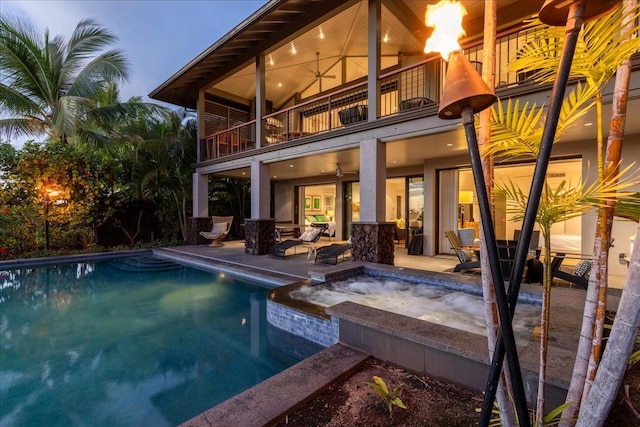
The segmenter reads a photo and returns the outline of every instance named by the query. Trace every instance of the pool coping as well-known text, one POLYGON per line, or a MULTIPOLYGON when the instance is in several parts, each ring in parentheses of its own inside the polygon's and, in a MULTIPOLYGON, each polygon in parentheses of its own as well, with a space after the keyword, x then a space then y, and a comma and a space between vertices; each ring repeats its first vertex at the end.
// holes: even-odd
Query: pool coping
POLYGON ((0 270, 7 270, 23 268, 29 268, 41 266, 46 266, 69 263, 108 260, 121 258, 140 255, 151 255, 152 249, 139 249, 137 250, 131 250, 112 252, 102 252, 83 254, 66 255, 45 257, 29 258, 20 258, 9 260, 0 261, 0 270))
POLYGON ((202 413, 180 425, 182 427, 210 427, 215 425, 253 427, 269 425, 276 422, 290 412, 303 405, 335 383, 350 376, 372 356, 364 352, 342 344, 335 344, 245 391, 202 413))

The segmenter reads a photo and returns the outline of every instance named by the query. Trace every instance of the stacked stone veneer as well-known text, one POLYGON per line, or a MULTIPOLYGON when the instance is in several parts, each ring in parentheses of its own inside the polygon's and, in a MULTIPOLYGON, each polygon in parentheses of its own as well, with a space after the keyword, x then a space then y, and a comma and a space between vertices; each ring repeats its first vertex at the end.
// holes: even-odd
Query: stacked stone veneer
POLYGON ((326 320, 294 309, 269 300, 267 300, 267 321, 272 325, 278 328, 323 346, 328 347, 338 342, 339 334, 339 322, 337 318, 333 318, 326 320))
POLYGON ((378 263, 383 264, 394 265, 394 249, 395 223, 391 222, 378 223, 374 222, 354 222, 352 225, 352 247, 351 252, 353 261, 358 261, 378 263))
POLYGON ((189 245, 193 245, 206 244, 211 242, 199 234, 200 231, 211 231, 212 227, 212 217, 189 217, 187 224, 187 242, 189 245))
POLYGON ((245 219, 245 252, 254 255, 263 255, 268 254, 269 248, 275 244, 275 219, 245 219))

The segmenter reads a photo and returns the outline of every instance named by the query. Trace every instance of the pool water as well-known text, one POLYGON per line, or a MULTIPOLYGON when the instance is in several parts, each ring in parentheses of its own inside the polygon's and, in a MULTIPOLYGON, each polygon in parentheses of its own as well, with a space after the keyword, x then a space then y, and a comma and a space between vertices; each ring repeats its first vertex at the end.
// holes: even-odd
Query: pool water
POLYGON ((0 426, 167 426, 181 423, 298 362, 300 358, 286 351, 286 347, 267 339, 267 323, 265 319, 266 288, 217 273, 206 272, 165 262, 145 263, 139 268, 120 260, 100 263, 84 263, 6 271, 0 271, 0 426))

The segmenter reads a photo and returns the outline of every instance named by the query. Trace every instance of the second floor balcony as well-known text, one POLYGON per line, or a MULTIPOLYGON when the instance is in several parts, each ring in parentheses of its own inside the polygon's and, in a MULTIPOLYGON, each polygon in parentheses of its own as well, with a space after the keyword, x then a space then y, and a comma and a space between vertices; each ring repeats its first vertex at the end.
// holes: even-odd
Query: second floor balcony
MULTIPOLYGON (((298 139, 346 128, 369 121, 386 118, 391 116, 411 118, 415 116, 436 114, 447 66, 439 56, 432 55, 405 66, 396 63, 380 73, 377 82, 379 114, 370 109, 367 75, 343 84, 339 84, 319 93, 308 90, 300 94, 309 96, 296 96, 289 102, 272 112, 261 117, 259 121, 252 118, 252 106, 225 105, 225 100, 220 97, 205 100, 204 113, 204 138, 200 140, 199 161, 213 160, 263 147, 267 147, 298 139), (263 126, 261 142, 257 141, 257 125, 263 126)), ((520 93, 539 89, 529 81, 526 74, 507 69, 509 62, 513 61, 527 39, 529 31, 514 29, 499 35, 497 40, 496 73, 497 93, 511 92, 520 93)), ((483 45, 477 41, 465 46, 464 53, 478 72, 482 71, 483 45)), ((337 72, 330 66, 324 73, 337 72)))

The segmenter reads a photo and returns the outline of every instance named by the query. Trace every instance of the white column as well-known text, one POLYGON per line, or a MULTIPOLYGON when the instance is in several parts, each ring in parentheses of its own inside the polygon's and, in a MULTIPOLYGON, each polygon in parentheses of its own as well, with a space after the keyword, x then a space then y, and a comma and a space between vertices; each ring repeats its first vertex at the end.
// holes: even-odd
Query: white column
POLYGON ((270 219, 270 165, 257 161, 251 162, 251 219, 270 219))
POLYGON ((256 56, 256 103, 255 107, 256 109, 255 113, 256 119, 256 148, 261 147, 264 140, 264 132, 265 128, 262 118, 266 113, 265 69, 265 57, 263 53, 256 56))
POLYGON ((386 149, 385 144, 374 139, 360 142, 360 221, 365 222, 385 222, 386 185, 386 149))
POLYGON ((380 114, 380 92, 378 82, 378 76, 380 68, 381 58, 381 0, 369 0, 368 17, 368 122, 376 121, 380 114))
POLYGON ((208 176, 194 172, 193 177, 193 217, 209 217, 208 204, 208 176))

